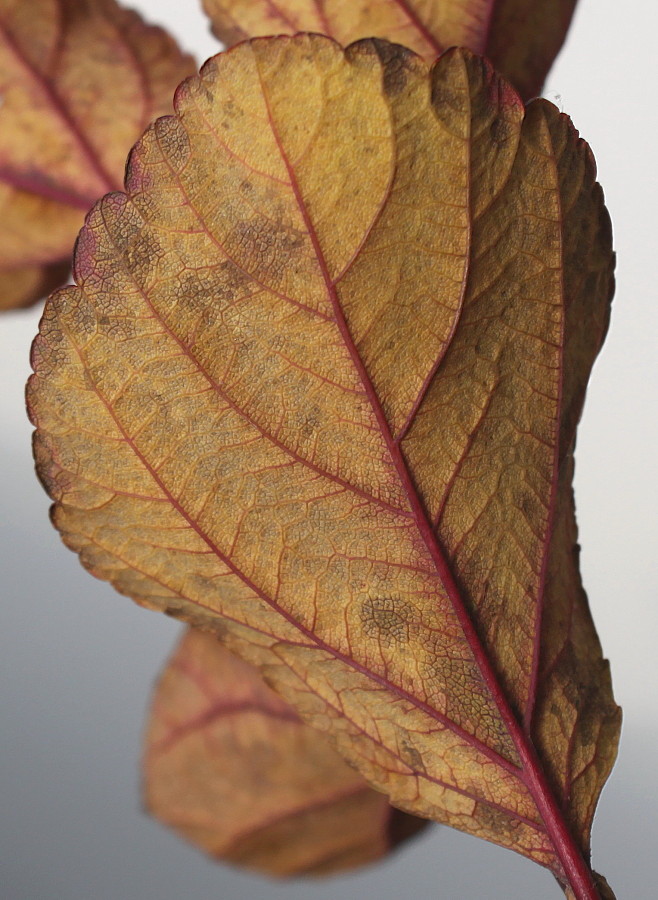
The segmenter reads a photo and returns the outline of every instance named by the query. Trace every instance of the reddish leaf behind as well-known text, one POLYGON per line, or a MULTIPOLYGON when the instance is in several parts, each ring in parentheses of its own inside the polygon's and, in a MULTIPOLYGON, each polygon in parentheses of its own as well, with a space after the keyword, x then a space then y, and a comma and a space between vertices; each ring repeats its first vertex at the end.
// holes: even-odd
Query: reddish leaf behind
POLYGON ((0 310, 32 303, 66 280, 73 243, 85 212, 100 195, 121 186, 127 152, 152 119, 170 110, 174 87, 193 70, 193 62, 163 30, 146 25, 133 11, 122 9, 114 0, 0 0, 0 273, 0 310))
POLYGON ((229 46, 248 38, 305 31, 325 34, 345 45, 362 38, 377 37, 397 42, 410 48, 431 62, 444 50, 453 46, 463 46, 488 57, 502 74, 506 76, 526 101, 539 94, 547 74, 564 41, 577 0, 202 0, 217 36, 229 46))
POLYGON ((329 745, 323 735, 303 724, 295 712, 267 687, 256 670, 229 653, 214 637, 191 629, 183 637, 161 677, 155 694, 146 737, 144 768, 145 801, 152 814, 215 857, 273 875, 324 875, 370 863, 389 853, 394 846, 429 824, 392 808, 383 794, 375 792, 329 745))

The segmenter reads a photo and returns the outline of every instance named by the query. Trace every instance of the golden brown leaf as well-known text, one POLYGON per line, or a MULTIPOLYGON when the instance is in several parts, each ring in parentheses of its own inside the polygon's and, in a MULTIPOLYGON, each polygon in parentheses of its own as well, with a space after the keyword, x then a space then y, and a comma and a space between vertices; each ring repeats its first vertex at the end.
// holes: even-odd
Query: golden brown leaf
POLYGON ((392 808, 383 794, 373 791, 356 771, 347 765, 320 733, 303 724, 295 712, 266 685, 256 670, 228 652, 215 638, 190 628, 181 640, 157 685, 146 736, 144 778, 145 801, 151 813, 213 856, 272 875, 324 875, 370 863, 388 854, 395 845, 418 831, 428 823, 392 808))
POLYGON ((205 9, 212 21, 215 34, 228 46, 249 38, 279 34, 293 34, 303 31, 325 34, 345 45, 362 38, 377 37, 395 41, 408 47, 431 62, 445 49, 454 46, 463 46, 488 57, 494 65, 516 88, 525 100, 537 96, 552 64, 564 41, 577 0, 203 0, 205 9))
POLYGON ((56 294, 45 308, 29 396, 39 473, 56 503, 53 520, 87 567, 139 601, 211 630, 254 665, 307 722, 329 733, 341 753, 398 807, 505 845, 549 867, 583 899, 597 896, 586 862, 593 807, 615 756, 619 716, 578 575, 571 484, 573 441, 589 372, 607 327, 613 268, 609 225, 589 148, 551 104, 537 100, 527 108, 486 62, 462 50, 445 53, 431 70, 413 53, 385 42, 362 41, 344 51, 324 36, 256 40, 215 58, 178 93, 177 116, 156 122, 131 155, 125 194, 112 194, 96 206, 77 242, 76 287, 56 294))
POLYGON ((134 12, 120 8, 113 0, 0 0, 0 267, 0 310, 32 303, 66 280, 73 243, 86 211, 99 196, 122 185, 127 152, 153 118, 170 111, 173 88, 194 69, 191 58, 182 54, 172 39, 161 29, 147 26, 134 12))

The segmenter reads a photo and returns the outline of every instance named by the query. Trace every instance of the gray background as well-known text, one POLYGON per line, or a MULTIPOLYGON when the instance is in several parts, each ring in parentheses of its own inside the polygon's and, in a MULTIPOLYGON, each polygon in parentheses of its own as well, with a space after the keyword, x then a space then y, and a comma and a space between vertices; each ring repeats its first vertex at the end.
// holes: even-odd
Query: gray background
MULTIPOLYGON (((437 828, 383 865, 333 882, 276 885, 211 863, 141 813, 138 793, 140 733, 153 678, 176 640, 180 626, 164 617, 141 610, 83 571, 47 522, 47 499, 33 476, 22 397, 29 344, 37 328, 39 310, 5 315, 0 321, 0 673, 1 847, 0 895, 7 900, 240 900, 354 897, 514 900, 556 898, 560 894, 549 875, 513 854, 445 828, 437 828)), ((570 37, 547 85, 546 96, 570 115, 594 149, 615 228, 619 265, 612 326, 604 352, 596 365, 577 447, 577 496, 585 582, 604 647, 612 663, 617 698, 626 712, 620 759, 601 801, 593 833, 594 866, 607 875, 620 900, 656 897, 657 782, 655 761, 658 736, 656 558, 656 425, 658 301, 656 297, 656 161, 655 43, 658 32, 658 10, 653 3, 620 3, 616 0, 581 0, 570 37)), ((195 1, 132 0, 152 21, 167 25, 200 60, 218 50, 195 1)))

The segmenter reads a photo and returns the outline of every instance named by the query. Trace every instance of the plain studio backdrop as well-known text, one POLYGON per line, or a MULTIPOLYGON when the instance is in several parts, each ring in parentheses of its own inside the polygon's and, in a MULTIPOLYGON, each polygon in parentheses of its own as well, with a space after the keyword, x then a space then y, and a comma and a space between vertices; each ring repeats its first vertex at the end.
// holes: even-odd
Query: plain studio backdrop
MULTIPOLYGON (((381 865, 335 880, 274 883, 211 862, 140 812, 138 765, 142 724, 153 680, 176 640, 181 626, 163 616, 142 610, 87 574, 60 541, 47 519, 48 501, 33 473, 23 400, 29 345, 37 329, 40 309, 4 315, 0 320, 0 593, 0 696, 1 824, 0 895, 7 900, 327 900, 337 897, 389 900, 403 895, 430 900, 556 900, 560 892, 549 874, 513 853, 438 826, 381 865)), ((606 655, 611 659, 616 696, 625 716, 619 760, 601 800, 593 830, 593 865, 607 876, 619 900, 650 900, 656 896, 658 819, 655 758, 658 735, 656 557, 654 516, 658 507, 655 455, 658 444, 656 337, 658 330, 658 300, 655 295, 657 190, 655 148, 658 135, 654 86, 658 7, 652 3, 580 0, 570 35, 546 86, 545 95, 570 116, 594 150, 615 230, 619 280, 609 336, 594 371, 578 439, 576 493, 585 584, 606 655)), ((195 0, 131 0, 147 19, 165 26, 201 61, 219 49, 195 0)))

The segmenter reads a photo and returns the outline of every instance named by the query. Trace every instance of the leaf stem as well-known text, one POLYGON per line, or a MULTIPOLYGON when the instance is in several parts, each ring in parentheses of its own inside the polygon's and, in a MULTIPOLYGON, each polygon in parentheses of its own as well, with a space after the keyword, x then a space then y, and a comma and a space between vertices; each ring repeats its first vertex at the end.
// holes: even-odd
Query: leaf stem
POLYGON ((562 886, 566 894, 574 900, 606 900, 600 893, 595 880, 595 876, 577 844, 554 795, 534 746, 517 724, 517 728, 524 739, 518 741, 516 735, 512 735, 523 764, 523 778, 534 799, 563 868, 568 883, 562 886))

